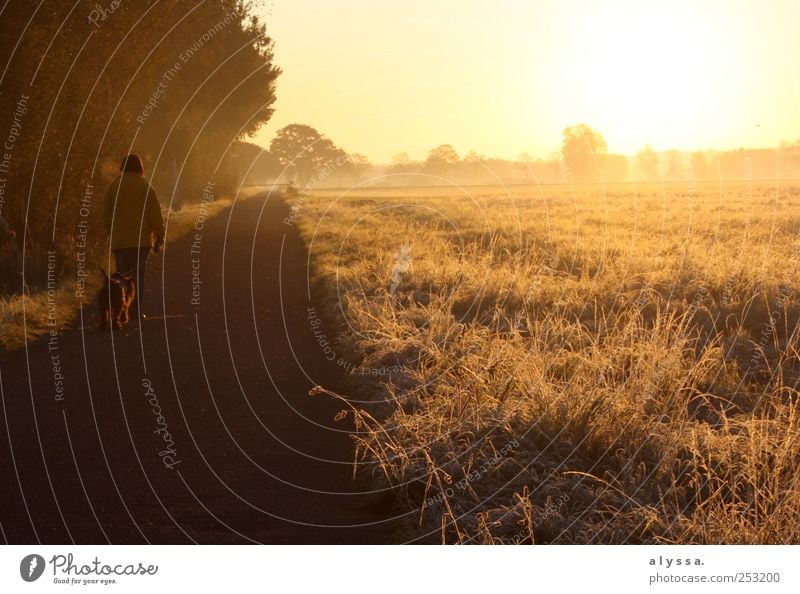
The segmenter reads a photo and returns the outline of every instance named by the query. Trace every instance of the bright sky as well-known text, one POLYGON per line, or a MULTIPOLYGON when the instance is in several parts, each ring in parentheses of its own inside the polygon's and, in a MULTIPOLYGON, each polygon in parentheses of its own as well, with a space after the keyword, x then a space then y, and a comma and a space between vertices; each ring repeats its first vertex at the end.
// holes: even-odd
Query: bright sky
POLYGON ((362 152, 375 162, 388 162, 392 154, 404 151, 420 159, 434 146, 450 142, 462 156, 470 149, 489 156, 515 158, 524 151, 541 158, 558 148, 564 127, 584 121, 604 134, 611 152, 634 153, 649 141, 657 150, 777 146, 781 139, 800 139, 800 0, 274 0, 266 24, 276 44, 276 63, 285 71, 278 80, 276 113, 253 140, 266 147, 277 129, 292 122, 312 125, 348 152, 362 152))

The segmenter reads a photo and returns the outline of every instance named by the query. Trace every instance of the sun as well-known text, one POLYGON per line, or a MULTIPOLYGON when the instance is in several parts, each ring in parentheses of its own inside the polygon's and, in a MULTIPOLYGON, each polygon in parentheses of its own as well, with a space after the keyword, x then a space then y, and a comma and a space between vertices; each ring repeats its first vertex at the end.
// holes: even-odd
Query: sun
POLYGON ((586 47, 591 48, 575 66, 576 85, 585 88, 589 113, 585 119, 592 122, 607 134, 617 150, 634 150, 645 140, 665 148, 672 142, 681 143, 698 131, 718 123, 712 115, 725 108, 726 101, 719 82, 727 69, 730 56, 721 41, 718 29, 695 7, 690 13, 645 6, 626 13, 609 13, 589 32, 586 47))

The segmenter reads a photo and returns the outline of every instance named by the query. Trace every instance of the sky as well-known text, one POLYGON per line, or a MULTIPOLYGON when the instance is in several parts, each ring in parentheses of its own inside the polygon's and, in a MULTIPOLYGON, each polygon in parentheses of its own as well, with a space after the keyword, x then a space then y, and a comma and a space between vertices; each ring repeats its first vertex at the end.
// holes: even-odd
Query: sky
POLYGON ((559 147, 564 127, 585 122, 603 134, 611 152, 633 154, 648 142, 657 150, 690 150, 769 147, 800 138, 800 0, 602 0, 402 0, 275 0, 262 9, 270 36, 274 39, 276 63, 282 68, 273 118, 251 139, 266 147, 279 128, 291 123, 310 124, 347 151, 366 154, 373 162, 386 163, 402 151, 419 160, 438 144, 452 144, 462 156, 470 150, 493 157, 516 158, 522 152, 545 159, 559 147))

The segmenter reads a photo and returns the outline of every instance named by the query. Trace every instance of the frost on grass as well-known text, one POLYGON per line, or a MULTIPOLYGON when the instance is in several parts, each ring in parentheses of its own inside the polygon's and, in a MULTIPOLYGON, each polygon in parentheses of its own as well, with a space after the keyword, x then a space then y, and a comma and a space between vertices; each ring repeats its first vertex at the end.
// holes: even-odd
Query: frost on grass
POLYGON ((366 201, 320 194, 306 198, 300 227, 312 248, 313 272, 329 290, 329 303, 348 323, 341 347, 362 368, 400 370, 357 378, 356 389, 374 403, 356 412, 360 423, 359 454, 373 469, 373 479, 396 493, 398 511, 409 511, 406 536, 424 541, 502 543, 797 543, 800 510, 797 383, 799 378, 797 281, 800 262, 796 225, 775 213, 798 207, 800 192, 795 188, 759 193, 748 203, 741 188, 727 186, 719 209, 719 188, 701 188, 692 196, 676 184, 665 201, 643 200, 659 188, 620 189, 613 191, 528 188, 470 196, 415 193, 366 201))

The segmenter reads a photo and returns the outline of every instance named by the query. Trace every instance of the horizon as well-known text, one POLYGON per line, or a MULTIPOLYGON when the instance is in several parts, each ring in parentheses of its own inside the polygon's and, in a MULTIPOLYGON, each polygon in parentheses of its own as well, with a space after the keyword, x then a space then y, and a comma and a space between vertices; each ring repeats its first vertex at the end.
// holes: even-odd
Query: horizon
MULTIPOLYGON (((776 146, 738 146, 725 149, 714 148, 698 149, 667 148, 661 149, 651 146, 657 155, 665 155, 672 152, 676 152, 686 155, 699 152, 705 155, 712 154, 721 154, 739 151, 753 152, 766 151, 781 151, 780 141, 776 146)), ((549 155, 539 155, 529 154, 535 161, 550 162, 563 159, 559 148, 551 150, 549 155)), ((497 160, 513 162, 520 162, 520 155, 505 157, 482 153, 475 151, 486 160, 497 160)), ((412 162, 424 162, 429 150, 447 143, 437 143, 416 155, 408 154, 412 162)), ((269 142, 257 142, 251 138, 242 140, 241 142, 253 144, 264 150, 269 152, 269 142)), ((618 155, 633 160, 637 158, 637 153, 619 153, 609 149, 609 154, 618 155)), ((391 157, 385 161, 369 161, 372 166, 388 166, 392 164, 391 157)), ((461 150, 457 147, 453 147, 462 159, 469 151, 475 149, 461 150)), ((323 137, 328 138, 330 137, 320 131, 323 137)), ((636 183, 631 181, 622 183, 636 183)), ((351 151, 356 154, 359 151, 351 151)))
POLYGON ((443 1, 432 7, 418 0, 375 7, 365 0, 325 3, 313 0, 275 3, 263 13, 269 16, 267 33, 275 41, 275 56, 281 66, 274 117, 248 140, 266 147, 278 129, 293 122, 311 125, 349 152, 365 154, 373 163, 389 163, 393 154, 404 152, 419 160, 435 145, 450 144, 462 155, 472 150, 491 158, 514 160, 523 152, 544 160, 560 147, 562 130, 583 121, 604 135, 611 153, 634 155, 648 143, 658 152, 724 151, 752 147, 772 149, 800 137, 800 114, 792 107, 800 102, 800 83, 788 73, 799 71, 800 43, 790 29, 800 15, 800 5, 784 0, 765 6, 750 0, 732 8, 720 0, 641 4, 631 0, 614 0, 597 7, 586 0, 571 0, 556 6, 505 1, 488 11, 478 2, 443 1), (492 40, 491 44, 474 43, 483 38, 492 40))

